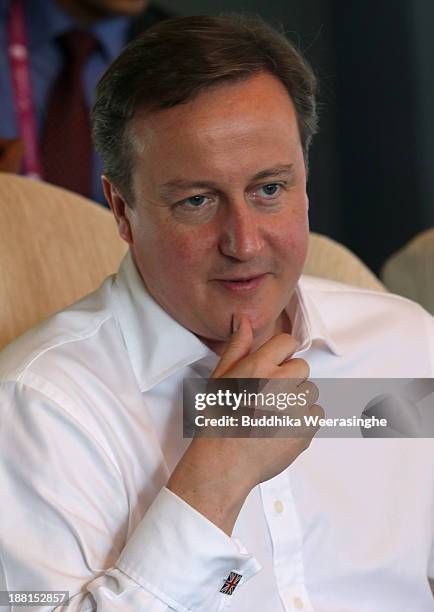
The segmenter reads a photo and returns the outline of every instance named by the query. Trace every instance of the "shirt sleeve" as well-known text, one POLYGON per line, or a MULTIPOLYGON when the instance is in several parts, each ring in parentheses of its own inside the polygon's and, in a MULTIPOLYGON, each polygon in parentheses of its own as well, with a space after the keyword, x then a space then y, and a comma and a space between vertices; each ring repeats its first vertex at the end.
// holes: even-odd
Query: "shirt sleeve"
POLYGON ((247 553, 240 542, 231 538, 175 494, 164 487, 155 498, 133 532, 128 537, 130 516, 128 495, 116 466, 95 438, 75 419, 73 414, 39 391, 21 383, 8 383, 0 387, 0 481, 1 485, 0 538, 0 590, 69 591, 70 602, 66 607, 44 606, 20 607, 20 610, 64 610, 68 612, 97 610, 105 612, 147 612, 180 611, 217 612, 230 606, 232 596, 219 592, 231 571, 237 574, 238 588, 260 569, 259 563, 247 553))

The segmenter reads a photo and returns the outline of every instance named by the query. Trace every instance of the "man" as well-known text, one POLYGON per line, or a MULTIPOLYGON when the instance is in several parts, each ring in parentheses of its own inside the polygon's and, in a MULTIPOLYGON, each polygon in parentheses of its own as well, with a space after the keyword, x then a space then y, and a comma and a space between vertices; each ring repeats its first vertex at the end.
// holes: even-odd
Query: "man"
POLYGON ((103 72, 132 38, 139 32, 168 17, 167 12, 146 0, 31 0, 0 0, 0 97, 2 101, 0 112, 0 171, 22 171, 26 174, 40 176, 51 182, 104 203, 100 177, 102 168, 100 159, 91 143, 89 111, 93 104, 95 87, 103 72), (19 137, 25 150, 20 150, 15 142, 19 137))
POLYGON ((223 610, 280 612, 284 610, 388 612, 434 609, 427 576, 433 576, 433 446, 431 440, 322 440, 307 438, 256 439, 182 438, 181 383, 188 376, 279 378, 338 377, 432 377, 432 319, 421 307, 403 299, 320 280, 300 278, 308 240, 306 165, 309 143, 316 128, 315 83, 310 69, 284 37, 256 19, 195 17, 166 21, 132 43, 106 73, 98 88, 94 117, 95 140, 105 162, 104 189, 120 231, 131 248, 116 277, 108 279, 99 290, 16 341, 3 352, 0 361, 2 385, 2 511, 0 564, 3 589, 69 590, 71 610, 223 610))

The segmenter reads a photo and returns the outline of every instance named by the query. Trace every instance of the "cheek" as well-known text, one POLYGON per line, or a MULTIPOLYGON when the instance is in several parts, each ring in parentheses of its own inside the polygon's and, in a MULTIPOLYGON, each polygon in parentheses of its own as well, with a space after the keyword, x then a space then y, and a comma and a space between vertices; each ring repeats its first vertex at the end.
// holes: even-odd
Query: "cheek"
POLYGON ((166 224, 162 227, 152 227, 148 225, 147 231, 141 233, 140 240, 136 242, 140 256, 142 268, 147 271, 147 275, 154 277, 158 275, 165 278, 171 278, 177 285, 181 285, 187 281, 194 280, 194 276, 206 268, 215 241, 212 234, 204 228, 187 228, 176 225, 166 224))
POLYGON ((287 270, 291 270, 293 266, 298 268, 302 266, 306 257, 309 235, 309 230, 306 211, 300 211, 295 213, 288 219, 280 224, 279 230, 275 240, 276 249, 280 252, 282 256, 287 262, 292 264, 287 270))

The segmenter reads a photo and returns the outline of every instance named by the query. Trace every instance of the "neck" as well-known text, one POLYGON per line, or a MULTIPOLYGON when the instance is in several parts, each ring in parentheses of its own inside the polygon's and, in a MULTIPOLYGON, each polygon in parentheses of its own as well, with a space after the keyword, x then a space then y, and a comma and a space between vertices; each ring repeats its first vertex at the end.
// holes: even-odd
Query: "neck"
POLYGON ((65 12, 82 26, 89 26, 102 18, 107 16, 107 13, 95 7, 90 3, 74 0, 56 0, 56 2, 65 12))

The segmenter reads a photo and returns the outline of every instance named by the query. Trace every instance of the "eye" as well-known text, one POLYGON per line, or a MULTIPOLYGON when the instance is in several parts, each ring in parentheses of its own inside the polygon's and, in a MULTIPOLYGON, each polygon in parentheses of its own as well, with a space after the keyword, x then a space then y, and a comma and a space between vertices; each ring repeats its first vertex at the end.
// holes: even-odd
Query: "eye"
POLYGON ((184 206, 188 208, 200 208, 204 206, 204 204, 206 204, 209 199, 207 196, 203 195, 196 195, 188 198, 180 202, 179 201, 179 205, 184 206))
POLYGON ((271 197, 275 196, 279 194, 281 189, 281 185, 277 183, 272 183, 261 186, 257 191, 257 194, 262 196, 271 197))

